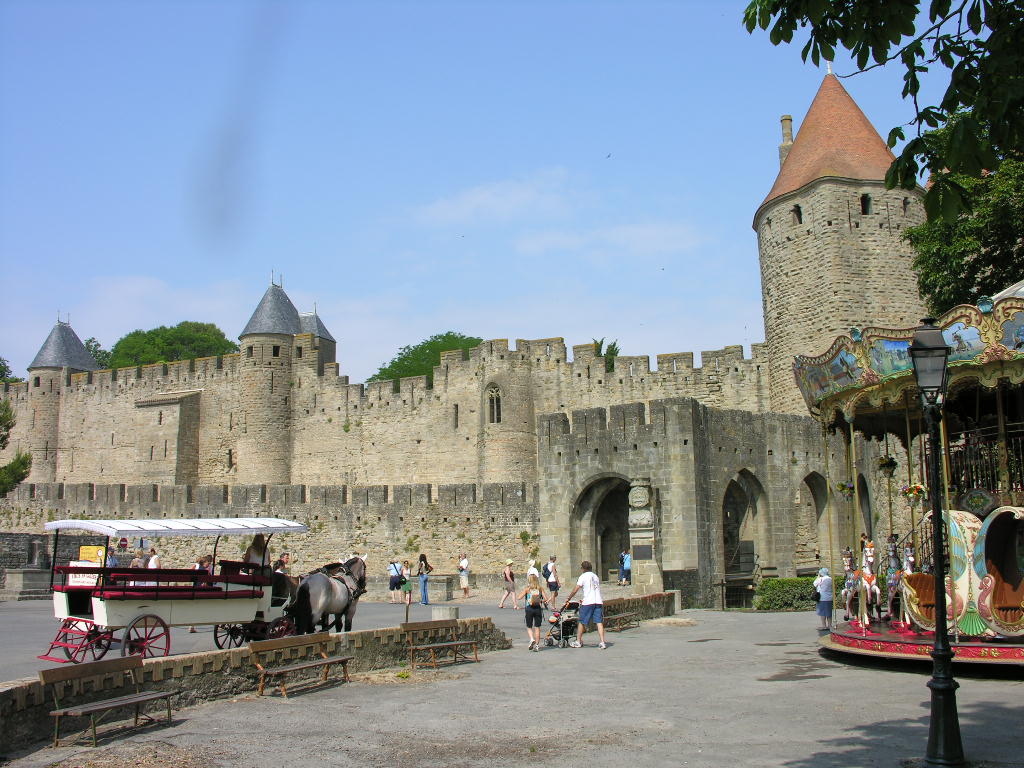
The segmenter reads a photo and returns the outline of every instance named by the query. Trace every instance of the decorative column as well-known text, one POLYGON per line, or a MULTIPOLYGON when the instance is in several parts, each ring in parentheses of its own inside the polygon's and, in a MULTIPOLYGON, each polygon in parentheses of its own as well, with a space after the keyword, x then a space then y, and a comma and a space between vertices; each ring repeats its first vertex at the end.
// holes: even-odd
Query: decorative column
POLYGON ((659 558, 655 512, 649 478, 631 478, 629 496, 629 514, 628 519, 630 546, 632 557, 632 585, 636 594, 651 594, 663 591, 663 581, 659 558))

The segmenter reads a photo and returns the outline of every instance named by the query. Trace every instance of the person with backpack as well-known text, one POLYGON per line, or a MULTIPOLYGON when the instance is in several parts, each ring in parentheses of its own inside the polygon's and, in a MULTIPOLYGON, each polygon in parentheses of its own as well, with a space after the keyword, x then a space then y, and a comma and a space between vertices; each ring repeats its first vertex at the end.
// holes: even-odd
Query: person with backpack
POLYGON ((399 592, 403 586, 402 581, 402 567, 399 561, 392 559, 388 565, 387 573, 389 578, 389 589, 390 603, 395 604, 399 604, 403 601, 400 598, 399 592))
POLYGON ((528 650, 536 652, 540 650, 540 630, 543 619, 543 606, 548 606, 548 601, 537 574, 529 574, 526 588, 517 596, 524 600, 526 626, 530 642, 528 650))
POLYGON ((543 566, 542 574, 547 584, 548 590, 552 604, 557 597, 560 587, 560 582, 557 571, 556 556, 551 554, 548 562, 543 566))

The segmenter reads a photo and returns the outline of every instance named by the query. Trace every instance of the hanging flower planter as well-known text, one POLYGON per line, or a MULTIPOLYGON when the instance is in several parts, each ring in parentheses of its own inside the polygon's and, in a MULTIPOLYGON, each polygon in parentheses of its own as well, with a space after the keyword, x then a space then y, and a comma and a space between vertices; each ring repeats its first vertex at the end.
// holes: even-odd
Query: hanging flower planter
POLYGON ((848 501, 853 498, 854 492, 854 486, 852 482, 848 481, 843 481, 836 483, 836 491, 838 492, 848 501))
POLYGON ((900 489, 900 494, 914 503, 925 498, 926 494, 926 489, 921 483, 914 483, 913 484, 905 485, 900 489))
POLYGON ((878 470, 886 477, 892 478, 898 466, 898 462, 891 455, 886 455, 878 458, 877 463, 878 470))

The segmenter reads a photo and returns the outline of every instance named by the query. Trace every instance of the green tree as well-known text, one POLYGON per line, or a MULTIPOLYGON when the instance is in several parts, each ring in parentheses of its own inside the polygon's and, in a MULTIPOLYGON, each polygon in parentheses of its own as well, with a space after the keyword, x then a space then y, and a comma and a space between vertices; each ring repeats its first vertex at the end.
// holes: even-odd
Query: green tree
POLYGON ((218 355, 238 351, 238 345, 226 338, 223 332, 215 324, 186 321, 172 327, 161 326, 148 331, 134 330, 117 341, 110 351, 109 367, 116 368, 218 355))
POLYGON ((617 340, 609 343, 606 349, 604 347, 605 339, 603 336, 600 340, 593 339, 595 350, 595 355, 599 357, 603 356, 605 360, 606 372, 612 372, 615 368, 615 359, 620 353, 620 348, 617 340))
POLYGON ((7 360, 1 357, 0 358, 0 383, 14 383, 24 381, 21 378, 14 376, 7 360))
POLYGON ((416 345, 402 347, 391 361, 383 365, 379 369, 368 381, 387 380, 395 380, 404 377, 425 375, 432 380, 433 368, 440 364, 440 353, 447 351, 459 350, 466 351, 483 343, 481 338, 468 336, 452 331, 434 335, 416 345))
MULTIPOLYGON (((19 451, 10 463, 0 466, 0 496, 8 493, 27 477, 31 468, 32 460, 31 454, 19 451)), ((9 443, 10 433, 16 423, 10 401, 6 400, 0 400, 0 450, 5 449, 9 443)))
MULTIPOLYGON (((926 176, 931 180, 924 202, 929 219, 952 220, 969 205, 962 177, 980 178, 984 170, 995 171, 1002 160, 992 146, 999 147, 1008 155, 1019 154, 1024 148, 1024 2, 1012 0, 930 0, 925 20, 917 18, 924 13, 922 0, 751 0, 744 13, 746 30, 769 29, 772 44, 790 43, 798 29, 809 28, 809 37, 801 52, 803 59, 832 61, 839 45, 852 53, 858 73, 896 62, 904 71, 903 96, 912 100, 915 116, 908 124, 916 130, 890 168, 885 181, 888 187, 912 188, 926 176), (920 75, 938 67, 948 69, 948 83, 939 105, 929 105, 919 102, 920 75), (954 127, 938 141, 930 140, 926 131, 948 125, 954 127)), ((890 148, 907 137, 901 125, 891 130, 888 139, 890 148)))
POLYGON ((977 178, 959 176, 955 179, 966 191, 972 207, 953 221, 934 220, 906 230, 905 237, 915 249, 914 267, 918 274, 919 289, 931 312, 938 315, 961 303, 976 304, 979 297, 996 293, 1024 277, 1021 266, 1024 262, 1024 164, 1020 159, 1004 159, 997 172, 977 178))
POLYGON ((101 369, 105 369, 110 368, 111 352, 102 348, 99 341, 94 337, 89 337, 83 343, 87 350, 92 356, 101 369))

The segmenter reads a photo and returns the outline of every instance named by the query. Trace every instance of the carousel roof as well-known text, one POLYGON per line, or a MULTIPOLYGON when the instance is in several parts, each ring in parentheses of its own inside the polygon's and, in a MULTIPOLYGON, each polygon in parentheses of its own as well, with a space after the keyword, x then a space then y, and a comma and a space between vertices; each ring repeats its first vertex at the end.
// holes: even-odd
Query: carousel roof
POLYGON ((1024 280, 1008 287, 991 298, 995 301, 998 301, 1002 299, 1014 297, 1024 297, 1024 280))
POLYGON ((116 520, 72 519, 47 522, 44 526, 46 530, 86 530, 113 538, 130 537, 199 536, 252 535, 258 533, 303 533, 309 531, 306 525, 292 521, 276 518, 225 518, 201 519, 152 519, 116 520))

